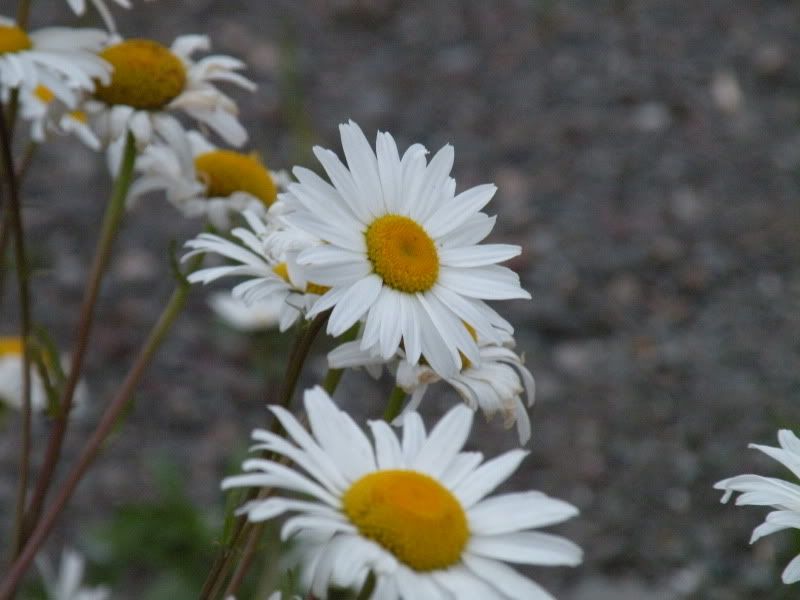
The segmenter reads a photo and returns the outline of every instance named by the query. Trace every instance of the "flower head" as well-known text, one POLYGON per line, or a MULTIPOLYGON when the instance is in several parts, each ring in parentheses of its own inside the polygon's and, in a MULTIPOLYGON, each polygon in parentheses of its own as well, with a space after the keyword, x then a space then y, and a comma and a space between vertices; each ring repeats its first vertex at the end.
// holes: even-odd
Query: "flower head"
POLYGON ((42 576, 47 594, 49 600, 108 600, 111 596, 110 590, 104 586, 90 588, 83 585, 83 578, 85 566, 85 562, 82 556, 74 550, 65 549, 62 553, 58 574, 54 573, 52 566, 49 561, 37 556, 37 565, 42 576))
MULTIPOLYGON (((106 4, 105 0, 88 0, 95 8, 104 22, 109 31, 116 31, 115 23, 111 12, 106 4)), ((86 0, 67 0, 68 6, 78 15, 83 15, 86 11, 86 0)), ((132 4, 127 0, 114 0, 115 3, 123 8, 130 9, 132 4)))
POLYGON ((177 135, 168 134, 168 143, 155 143, 147 147, 137 160, 136 167, 142 176, 132 185, 130 196, 134 198, 150 191, 163 189, 169 201, 189 217, 206 216, 212 225, 221 230, 230 229, 232 216, 248 210, 261 214, 276 200, 278 189, 276 178, 255 155, 217 148, 195 130, 185 135, 180 131, 177 135))
POLYGON ((156 137, 169 142, 169 133, 179 127, 173 113, 182 112, 214 131, 230 144, 241 147, 248 135, 238 120, 238 109, 234 101, 216 87, 215 82, 227 82, 251 91, 255 89, 255 84, 237 72, 244 67, 244 63, 229 56, 212 55, 195 62, 192 57, 197 51, 210 49, 209 38, 198 35, 179 36, 169 49, 150 39, 128 39, 108 45, 100 55, 113 66, 113 78, 98 89, 92 100, 87 101, 85 108, 92 117, 100 137, 109 143, 109 166, 114 170, 121 156, 126 132, 132 132, 141 151, 156 137))
POLYGON ((282 538, 298 535, 305 577, 315 595, 325 599, 329 586, 359 588, 371 570, 377 578, 375 598, 410 600, 472 597, 490 600, 524 600, 552 598, 545 590, 504 564, 576 565, 583 559, 580 549, 568 540, 533 529, 559 523, 577 514, 576 507, 533 490, 486 497, 515 471, 527 453, 517 449, 484 463, 481 453, 461 451, 471 428, 473 412, 462 406, 455 407, 427 434, 419 414, 410 411, 404 418, 402 440, 384 421, 370 422, 374 442, 369 439, 345 412, 339 410, 320 387, 305 392, 305 404, 311 430, 309 434, 289 412, 273 405, 272 410, 290 436, 291 442, 265 430, 254 430, 255 450, 269 451, 292 460, 304 473, 270 460, 250 459, 242 465, 248 473, 224 479, 222 488, 267 487, 303 494, 310 498, 274 497, 247 502, 239 511, 251 521, 264 521, 286 513, 296 513, 283 524, 282 538))
MULTIPOLYGON (((750 474, 746 474, 722 480, 714 484, 715 488, 724 491, 722 502, 727 502, 736 491, 741 494, 736 500, 737 505, 771 506, 775 510, 767 515, 765 522, 754 529, 750 540, 751 544, 764 536, 789 528, 800 529, 800 485, 781 479, 750 474)), ((796 477, 800 478, 800 439, 790 430, 780 430, 778 434, 779 447, 750 444, 749 447, 759 450, 787 467, 796 477)), ((788 584, 800 581, 800 554, 787 565, 782 575, 783 582, 788 584)))
POLYGON ((39 84, 33 89, 23 88, 20 92, 21 117, 29 122, 31 127, 31 139, 39 143, 44 142, 50 133, 61 135, 70 134, 76 135, 85 145, 94 150, 100 150, 100 142, 88 124, 88 118, 85 113, 75 108, 78 103, 78 95, 66 90, 67 101, 58 98, 52 90, 43 84, 39 84))
POLYGON ((453 148, 447 144, 427 163, 425 148, 415 143, 401 158, 390 134, 378 133, 375 153, 360 128, 353 121, 340 127, 347 168, 333 152, 317 147, 313 150, 330 178, 330 184, 305 168, 294 168, 294 174, 300 182, 289 185, 288 194, 281 197, 290 209, 284 220, 324 242, 300 253, 298 263, 306 266, 309 278, 331 289, 312 308, 310 317, 333 308, 327 330, 336 337, 363 319, 368 333, 361 340, 387 360, 403 345, 409 363, 417 364, 422 356, 436 372, 446 376, 457 373, 464 357, 477 363, 480 350, 463 323, 467 322, 489 340, 500 343, 492 325, 496 314, 483 301, 530 297, 513 271, 495 264, 519 255, 519 246, 499 244, 478 244, 490 233, 495 220, 480 211, 492 198, 496 189, 494 185, 483 185, 455 194, 455 181, 449 176, 453 163, 453 148))
POLYGON ((61 27, 47 28, 28 33, 22 29, 11 19, 0 17, 0 100, 7 101, 11 90, 20 89, 33 94, 39 85, 43 86, 57 98, 68 105, 74 102, 77 91, 94 91, 96 82, 107 83, 110 79, 111 66, 97 55, 109 37, 105 32, 94 29, 77 29, 61 27))

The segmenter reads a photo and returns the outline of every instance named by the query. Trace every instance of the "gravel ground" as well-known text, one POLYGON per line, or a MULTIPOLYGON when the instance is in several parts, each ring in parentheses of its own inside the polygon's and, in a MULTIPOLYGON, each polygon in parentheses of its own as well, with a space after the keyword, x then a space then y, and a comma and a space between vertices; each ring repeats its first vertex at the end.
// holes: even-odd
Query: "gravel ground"
MULTIPOLYGON (((391 130, 402 146, 417 140, 434 149, 449 141, 456 147, 455 175, 460 188, 492 180, 501 188, 492 206, 500 217, 493 240, 522 244, 525 253, 513 263, 535 300, 499 306, 514 324, 538 385, 531 456, 511 486, 538 488, 579 505, 582 516, 559 529, 586 549, 586 562, 580 569, 535 569, 534 576, 563 600, 778 598, 778 574, 790 552, 788 534, 747 546, 750 531, 762 516, 759 510, 721 507, 712 484, 724 476, 751 471, 784 476, 777 465, 745 448, 748 442, 773 443, 776 429, 798 423, 800 391, 800 205, 797 200, 800 152, 799 4, 795 2, 667 1, 452 0, 430 3, 387 0, 196 0, 180 3, 163 0, 119 16, 123 32, 170 41, 177 33, 210 32, 216 49, 245 58, 261 88, 253 97, 237 94, 255 147, 273 168, 310 162, 311 142, 338 149, 337 123, 352 117, 368 132, 391 130)), ((219 502, 218 479, 252 427, 263 419, 267 390, 249 354, 252 341, 215 323, 205 304, 205 291, 196 290, 187 311, 142 384, 136 408, 74 500, 62 536, 79 532, 81 520, 109 514, 123 502, 153 494, 149 461, 165 454, 185 467, 192 495, 204 506, 219 502)), ((109 184, 93 156, 65 140, 45 147, 26 191, 26 223, 42 268, 34 283, 36 317, 66 346, 71 338, 77 304, 109 184)), ((95 402, 73 429, 68 448, 74 450, 89 431, 102 403, 113 391, 171 286, 165 257, 168 241, 189 239, 200 225, 186 221, 158 198, 141 203, 127 220, 101 300, 87 371, 95 402)), ((339 396, 355 410, 374 416, 386 385, 348 374, 339 396)), ((0 496, 4 506, 13 493, 15 442, 13 421, 0 439, 0 496)), ((514 438, 496 426, 482 424, 478 445, 489 453, 513 446, 514 438)), ((307 384, 319 380, 325 367, 319 357, 309 365, 307 384)), ((443 393, 439 410, 453 401, 443 393)))

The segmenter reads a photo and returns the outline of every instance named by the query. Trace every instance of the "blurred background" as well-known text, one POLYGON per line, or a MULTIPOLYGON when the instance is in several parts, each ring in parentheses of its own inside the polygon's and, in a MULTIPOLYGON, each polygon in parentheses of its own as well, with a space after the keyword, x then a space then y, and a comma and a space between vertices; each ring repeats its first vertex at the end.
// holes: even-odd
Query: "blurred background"
MULTIPOLYGON (((498 308, 517 328, 518 344, 538 382, 530 456, 510 488, 537 488, 580 506, 581 516, 556 529, 585 548, 585 564, 577 569, 533 569, 532 575, 562 600, 634 600, 791 598, 800 592, 780 584, 779 573, 800 545, 790 532, 747 546, 750 533, 767 511, 721 506, 713 482, 744 471, 786 477, 780 465, 746 447, 748 441, 774 445, 777 429, 800 423, 800 66, 800 3, 788 0, 749 2, 714 0, 445 0, 438 2, 386 0, 162 0, 115 13, 122 34, 170 43, 180 33, 209 33, 216 51, 245 59, 260 89, 253 95, 233 91, 255 149, 273 170, 300 164, 317 168, 309 150, 314 143, 340 151, 337 124, 352 117, 372 139, 376 129, 392 131, 401 147, 420 141, 433 150, 450 141, 457 151, 454 173, 460 189, 492 180, 500 189, 488 211, 500 215, 491 240, 521 244, 524 254, 513 262, 534 301, 503 303, 498 308)), ((196 597, 214 551, 224 504, 218 480, 238 467, 250 430, 266 421, 265 405, 274 394, 290 338, 234 331, 214 317, 207 304, 209 289, 196 288, 186 311, 139 388, 137 405, 80 488, 47 550, 55 558, 64 542, 81 549, 92 563, 91 579, 111 584, 115 598, 178 599, 196 597)), ((66 349, 71 342, 82 288, 110 183, 99 158, 69 138, 45 146, 25 190, 25 217, 37 270, 33 285, 36 317, 66 349)), ((67 457, 71 457, 91 429, 172 288, 167 248, 195 236, 202 224, 186 220, 159 196, 141 202, 127 218, 101 298, 86 370, 93 401, 71 429, 67 457)), ((348 372, 336 398, 370 418, 378 415, 391 383, 348 372)), ((15 484, 17 415, 6 414, 0 426, 0 506, 11 506, 15 484)), ((515 445, 516 434, 482 422, 470 444, 490 455, 515 445)), ((72 21, 64 2, 34 1, 33 27, 72 21)), ((324 376, 326 343, 319 343, 303 378, 307 386, 324 376)), ((441 412, 458 399, 443 387, 427 399, 429 414, 441 412)), ((13 333, 14 324, 0 322, 0 333, 13 333)), ((46 436, 45 422, 36 421, 35 434, 46 436)), ((2 0, 5 15, 13 11, 12 0, 2 0)), ((0 538, 9 530, 4 508, 0 538)))

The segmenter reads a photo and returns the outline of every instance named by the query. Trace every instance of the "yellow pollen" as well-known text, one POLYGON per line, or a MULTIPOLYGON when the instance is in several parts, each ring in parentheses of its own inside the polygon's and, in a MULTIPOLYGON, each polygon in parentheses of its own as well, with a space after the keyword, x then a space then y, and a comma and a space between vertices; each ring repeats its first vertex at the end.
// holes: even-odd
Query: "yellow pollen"
MULTIPOLYGON (((291 285, 295 285, 290 280, 288 272, 288 267, 287 263, 283 262, 274 266, 272 270, 279 277, 291 285)), ((331 288, 310 282, 308 282, 306 288, 305 293, 323 295, 331 288)))
POLYGON ((130 39, 105 49, 100 56, 114 67, 111 83, 107 86, 98 85, 95 96, 110 105, 125 105, 144 110, 157 110, 163 108, 184 90, 186 79, 186 70, 180 59, 167 48, 156 42, 144 39, 130 39))
POLYGON ((16 26, 10 25, 0 25, 0 55, 7 53, 11 53, 31 49, 32 47, 32 42, 30 38, 24 30, 16 26))
POLYGON ((275 200, 277 196, 277 188, 268 170, 257 157, 250 155, 228 150, 216 150, 198 155, 195 159, 195 165, 199 177, 207 186, 207 194, 212 197, 227 197, 236 192, 245 192, 259 199, 265 206, 270 206, 275 200))
POLYGON ((21 356, 23 351, 22 338, 18 337, 0 337, 0 357, 7 356, 21 356))
POLYGON ((88 123, 88 118, 85 112, 79 110, 75 111, 69 112, 69 116, 75 120, 81 123, 86 124, 88 123))
POLYGON ((397 290, 409 293, 424 292, 431 288, 437 280, 439 271, 439 262, 438 255, 434 242, 420 225, 408 217, 390 214, 378 218, 369 226, 365 234, 368 255, 375 271, 387 285, 397 290))
POLYGON ((34 95, 45 104, 49 104, 55 99, 55 95, 50 88, 40 84, 34 89, 34 95))
POLYGON ((454 495, 436 480, 424 474, 408 470, 385 470, 368 474, 354 483, 342 497, 344 512, 363 536, 374 541, 390 552, 399 560, 416 571, 428 571, 446 568, 458 563, 469 538, 466 514, 454 495))

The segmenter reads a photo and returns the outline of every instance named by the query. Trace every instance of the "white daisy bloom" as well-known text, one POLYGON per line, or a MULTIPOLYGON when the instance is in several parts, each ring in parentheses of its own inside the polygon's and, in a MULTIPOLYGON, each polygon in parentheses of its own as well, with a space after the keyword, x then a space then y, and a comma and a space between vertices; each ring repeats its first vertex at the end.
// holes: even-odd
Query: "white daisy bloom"
MULTIPOLYGON (((95 8, 109 31, 116 32, 116 26, 111 12, 104 0, 88 0, 95 8)), ((67 0, 68 4, 75 14, 80 16, 85 14, 87 5, 86 0, 67 0)), ((124 8, 130 9, 132 4, 127 0, 114 0, 115 4, 124 8)))
POLYGON ((279 296, 271 296, 262 301, 249 304, 227 292, 218 292, 211 295, 208 302, 215 314, 231 327, 240 331, 253 332, 268 330, 278 327, 286 300, 279 296))
POLYGON ((97 55, 107 41, 108 35, 101 30, 58 27, 47 28, 28 33, 18 26, 14 20, 0 16, 0 100, 7 102, 11 91, 17 89, 34 90, 41 84, 50 89, 56 97, 69 105, 78 90, 93 91, 98 80, 101 84, 109 83, 111 66, 97 55))
MULTIPOLYGON (((765 522, 754 529, 750 540, 751 544, 765 536, 789 528, 800 529, 800 485, 781 479, 750 474, 725 479, 716 483, 714 487, 724 492, 722 503, 729 501, 734 492, 741 493, 736 499, 736 505, 772 506, 775 510, 767 515, 765 522)), ((800 439, 789 430, 779 430, 778 437, 779 447, 750 444, 749 447, 759 450, 787 467, 796 477, 800 477, 800 439)), ((782 579, 785 584, 800 582, 800 554, 788 564, 783 572, 782 579)))
POLYGON ((110 590, 106 586, 90 587, 84 587, 83 581, 85 562, 82 556, 74 550, 64 549, 62 555, 58 573, 55 573, 50 562, 40 556, 36 557, 37 565, 44 581, 46 593, 49 600, 108 600, 111 596, 110 590))
POLYGON ((483 301, 531 297, 520 287, 518 274, 497 264, 520 254, 520 246, 501 244, 478 244, 491 232, 495 219, 479 211, 491 200, 497 188, 484 184, 455 195, 455 182, 449 175, 454 161, 453 147, 447 144, 427 163, 425 147, 415 143, 401 158, 390 134, 377 133, 377 157, 360 128, 352 122, 339 126, 348 167, 331 151, 316 146, 313 150, 329 176, 332 186, 310 170, 298 167, 293 172, 299 183, 288 186, 299 207, 285 218, 325 243, 303 251, 297 261, 307 267, 307 277, 332 289, 314 305, 309 317, 333 308, 327 331, 337 337, 365 317, 364 348, 374 348, 385 360, 393 356, 402 343, 410 364, 417 364, 422 355, 439 374, 448 375, 458 373, 462 354, 475 363, 479 361, 479 349, 462 322, 469 322, 480 335, 499 343, 492 324, 496 314, 483 301))
MULTIPOLYGON (((467 406, 474 410, 481 409, 488 419, 500 412, 506 429, 516 424, 520 445, 526 444, 530 440, 531 428, 528 410, 533 404, 535 393, 535 382, 523 359, 512 350, 515 344, 512 336, 501 333, 505 339, 503 345, 497 345, 478 338, 480 362, 474 363, 462 356, 462 368, 457 374, 443 378, 426 364, 411 365, 405 358, 405 353, 401 349, 393 361, 385 362, 382 358, 362 349, 360 340, 345 343, 329 353, 328 362, 330 368, 367 367, 385 364, 395 374, 397 385, 411 396, 404 412, 417 410, 430 385, 443 380, 453 387, 463 399, 467 406), (521 398, 525 393, 526 401, 521 398)), ((402 422, 402 414, 395 423, 402 422)))
POLYGON ((349 415, 339 409, 319 386, 304 394, 310 433, 286 410, 276 405, 270 408, 288 433, 288 440, 265 430, 254 430, 255 451, 269 451, 290 459, 302 472, 275 461, 257 458, 245 461, 242 468, 249 473, 225 478, 222 488, 267 487, 288 491, 291 495, 250 501, 238 510, 252 522, 265 521, 286 513, 296 513, 283 524, 281 535, 285 540, 299 533, 303 574, 315 596, 326 599, 329 587, 360 588, 371 571, 377 579, 373 598, 384 600, 454 600, 551 600, 551 594, 504 563, 575 566, 583 560, 580 548, 565 538, 533 530, 565 521, 579 513, 574 506, 534 490, 486 497, 515 471, 527 453, 516 449, 484 463, 479 452, 461 452, 472 426, 473 412, 461 405, 450 410, 428 434, 418 413, 406 413, 401 440, 384 421, 369 422, 374 441, 370 441, 349 415), (297 492, 306 499, 292 497, 297 492))
POLYGON ((184 135, 181 131, 178 136, 170 133, 167 143, 156 143, 149 145, 137 159, 136 168, 142 175, 132 186, 129 197, 134 200, 139 196, 152 191, 163 190, 168 200, 188 217, 206 217, 213 226, 224 231, 231 228, 231 216, 246 210, 261 214, 277 199, 278 187, 274 176, 256 155, 217 148, 195 130, 184 135))
POLYGON ((206 284, 221 278, 231 276, 248 277, 246 281, 235 286, 231 291, 232 295, 250 305, 266 302, 281 302, 279 328, 282 333, 293 325, 298 319, 305 316, 310 308, 327 289, 309 281, 304 274, 304 269, 297 264, 293 253, 278 255, 271 252, 268 238, 272 230, 262 217, 250 211, 245 211, 242 215, 250 227, 234 228, 230 234, 242 243, 238 243, 217 235, 204 233, 185 244, 192 250, 183 257, 184 261, 198 254, 215 254, 237 264, 211 267, 198 270, 189 275, 189 282, 206 284))
POLYGON ((207 56, 195 62, 192 57, 197 51, 210 49, 210 41, 206 35, 185 35, 177 38, 170 48, 148 39, 129 39, 108 45, 100 54, 114 69, 111 83, 98 87, 92 99, 86 102, 85 109, 92 117, 99 136, 109 144, 109 166, 113 171, 119 164, 128 130, 134 135, 140 152, 156 137, 165 137, 178 126, 172 112, 182 112, 215 132, 227 142, 238 147, 247 141, 247 133, 238 120, 238 109, 236 103, 216 87, 215 82, 228 82, 250 91, 256 90, 255 84, 237 72, 245 66, 243 62, 230 56, 220 55, 207 56))
POLYGON ((73 134, 77 136, 79 140, 93 150, 99 150, 101 145, 99 140, 92 130, 88 123, 88 118, 85 113, 79 110, 73 110, 77 104, 77 95, 70 90, 66 91, 73 96, 67 101, 59 99, 52 90, 43 84, 39 84, 32 90, 25 88, 21 90, 19 96, 21 109, 20 114, 22 118, 30 123, 31 131, 30 135, 32 140, 38 143, 44 142, 51 133, 60 135, 73 134))
MULTIPOLYGON (((24 369, 23 362, 23 345, 20 337, 0 337, 0 402, 16 410, 22 410, 23 398, 22 390, 24 369)), ((48 399, 45 385, 36 366, 31 363, 30 374, 30 404, 32 413, 44 413, 48 407, 48 399)), ((84 406, 88 397, 88 390, 85 382, 80 381, 76 389, 74 400, 74 407, 84 406)), ((62 370, 68 369, 69 363, 67 357, 61 357, 62 370)))

